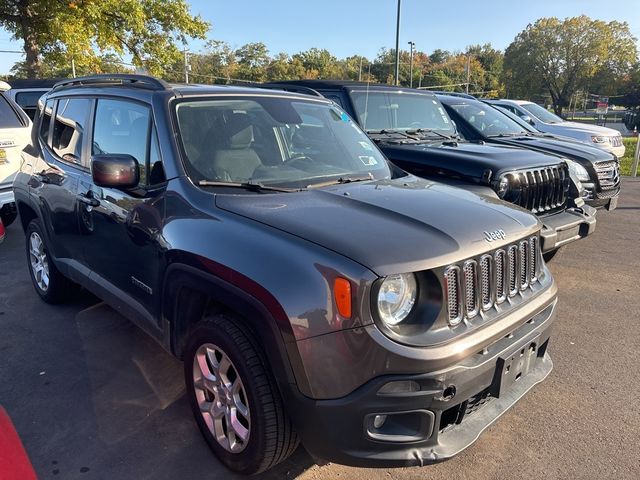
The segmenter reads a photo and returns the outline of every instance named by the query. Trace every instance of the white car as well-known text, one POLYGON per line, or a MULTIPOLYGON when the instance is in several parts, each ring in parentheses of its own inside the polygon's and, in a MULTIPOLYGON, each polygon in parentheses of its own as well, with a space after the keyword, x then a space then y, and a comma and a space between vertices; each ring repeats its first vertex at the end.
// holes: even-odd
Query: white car
POLYGON ((487 103, 505 108, 529 123, 541 132, 573 138, 592 145, 609 152, 620 158, 624 155, 625 149, 620 132, 610 128, 576 122, 566 121, 538 104, 529 101, 500 99, 502 100, 483 100, 487 103))
POLYGON ((17 215, 12 187, 12 183, 21 165, 21 153, 23 149, 29 142, 32 124, 31 120, 19 106, 7 97, 5 93, 10 87, 6 82, 0 82, 0 218, 5 227, 9 225, 15 220, 17 215))

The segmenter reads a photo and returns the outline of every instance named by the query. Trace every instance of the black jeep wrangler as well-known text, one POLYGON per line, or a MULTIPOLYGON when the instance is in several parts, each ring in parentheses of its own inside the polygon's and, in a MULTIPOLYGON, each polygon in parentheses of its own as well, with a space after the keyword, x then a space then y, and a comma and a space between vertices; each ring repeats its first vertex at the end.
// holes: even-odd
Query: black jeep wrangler
POLYGON ((528 212, 496 199, 414 177, 389 164, 376 146, 343 110, 327 99, 292 93, 224 86, 172 86, 148 76, 109 75, 73 79, 57 84, 38 106, 31 141, 13 188, 26 239, 26 256, 35 291, 46 302, 59 302, 80 286, 99 296, 150 334, 167 350, 183 360, 187 394, 200 431, 219 459, 232 470, 249 474, 262 471, 285 459, 301 441, 314 457, 352 465, 386 466, 421 465, 449 458, 473 443, 481 432, 553 369, 547 349, 556 306, 556 286, 540 255, 540 221, 528 212))
POLYGON ((388 159, 406 171, 418 176, 431 179, 501 198, 531 211, 541 219, 544 225, 541 234, 542 252, 549 261, 561 246, 588 236, 594 231, 596 210, 585 204, 575 183, 571 181, 567 163, 559 156, 514 147, 489 145, 468 142, 459 136, 455 125, 436 96, 427 91, 376 84, 342 81, 302 80, 263 84, 267 88, 312 93, 329 98, 347 111, 379 146, 388 159))
POLYGON ((618 159, 614 154, 573 139, 540 132, 516 115, 502 107, 485 103, 475 99, 443 94, 437 96, 465 139, 473 142, 503 145, 510 145, 563 156, 568 159, 569 170, 581 187, 581 195, 587 205, 595 207, 605 207, 608 211, 616 208, 621 185, 618 159))

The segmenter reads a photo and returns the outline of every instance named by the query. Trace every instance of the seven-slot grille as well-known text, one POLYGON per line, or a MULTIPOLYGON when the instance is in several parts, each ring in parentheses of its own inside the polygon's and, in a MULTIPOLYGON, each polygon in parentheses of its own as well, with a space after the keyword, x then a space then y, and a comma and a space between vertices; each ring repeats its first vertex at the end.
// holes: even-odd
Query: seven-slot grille
POLYGON ((569 185, 567 168, 564 164, 555 166, 513 172, 506 174, 509 184, 509 190, 504 199, 514 203, 535 213, 547 212, 561 207, 565 204, 569 185))
POLYGON ((479 260, 472 259, 462 262, 462 267, 455 265, 448 265, 444 271, 444 281, 448 321, 451 326, 457 325, 464 319, 471 319, 478 315, 480 311, 486 311, 534 285, 538 280, 541 262, 538 237, 534 236, 502 248, 488 254, 482 255, 479 260))

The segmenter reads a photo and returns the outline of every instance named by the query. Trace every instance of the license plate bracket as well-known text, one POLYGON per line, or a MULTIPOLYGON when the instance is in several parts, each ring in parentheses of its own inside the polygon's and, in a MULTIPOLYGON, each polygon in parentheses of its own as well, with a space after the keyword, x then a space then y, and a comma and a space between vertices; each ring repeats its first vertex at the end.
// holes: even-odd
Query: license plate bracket
POLYGON ((527 339, 512 348, 498 358, 493 382, 491 388, 491 395, 499 398, 533 369, 535 365, 540 345, 539 338, 539 334, 536 337, 527 339))

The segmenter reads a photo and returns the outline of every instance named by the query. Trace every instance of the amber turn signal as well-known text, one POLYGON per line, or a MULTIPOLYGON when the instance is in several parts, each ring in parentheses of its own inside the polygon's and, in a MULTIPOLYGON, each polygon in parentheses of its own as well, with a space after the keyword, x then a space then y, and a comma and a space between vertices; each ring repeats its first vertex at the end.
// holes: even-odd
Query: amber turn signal
POLYGON ((351 294, 351 284, 347 279, 339 277, 334 280, 334 296, 338 311, 341 316, 345 318, 351 318, 352 313, 351 294))

